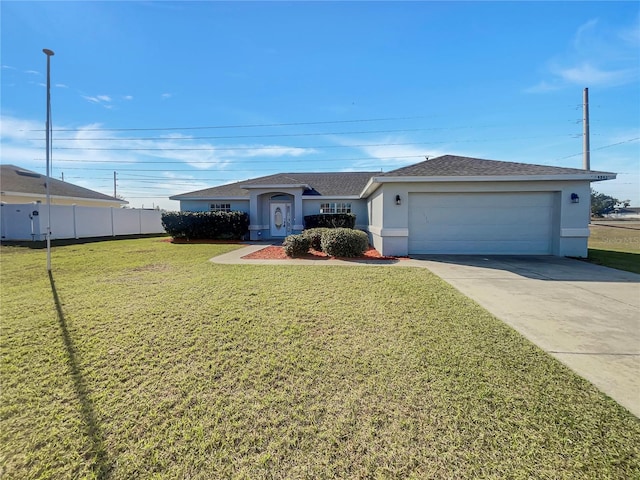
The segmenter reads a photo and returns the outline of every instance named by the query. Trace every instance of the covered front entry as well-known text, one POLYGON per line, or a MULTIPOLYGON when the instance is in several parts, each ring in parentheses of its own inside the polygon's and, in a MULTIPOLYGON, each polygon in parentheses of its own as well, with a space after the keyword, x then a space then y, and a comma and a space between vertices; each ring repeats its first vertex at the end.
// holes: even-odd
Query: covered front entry
POLYGON ((270 204, 270 233, 271 237, 286 237, 291 231, 291 203, 278 202, 270 204))
POLYGON ((414 193, 409 195, 409 228, 408 249, 411 254, 552 254, 553 244, 554 192, 512 192, 492 193, 414 193))

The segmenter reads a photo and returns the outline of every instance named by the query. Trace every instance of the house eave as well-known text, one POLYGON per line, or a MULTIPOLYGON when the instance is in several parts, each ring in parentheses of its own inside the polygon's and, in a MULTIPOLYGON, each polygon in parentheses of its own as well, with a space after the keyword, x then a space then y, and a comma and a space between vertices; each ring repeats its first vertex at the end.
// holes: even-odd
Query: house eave
POLYGON ((378 180, 382 177, 371 177, 363 189, 359 196, 359 198, 365 198, 372 194, 380 185, 381 182, 378 180))
POLYGON ((236 196, 185 196, 184 194, 167 197, 171 200, 182 201, 216 201, 223 200, 234 201, 243 200, 250 201, 250 196, 244 196, 240 197, 236 196))
POLYGON ((361 198, 360 195, 303 195, 301 200, 316 200, 320 199, 325 200, 358 200, 361 198))

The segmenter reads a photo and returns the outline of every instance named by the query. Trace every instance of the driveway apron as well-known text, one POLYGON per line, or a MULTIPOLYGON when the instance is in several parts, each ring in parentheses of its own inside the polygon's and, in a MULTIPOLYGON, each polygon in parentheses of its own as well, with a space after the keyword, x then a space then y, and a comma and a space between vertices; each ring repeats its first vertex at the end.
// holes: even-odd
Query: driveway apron
POLYGON ((640 418, 640 275, 599 266, 573 259, 545 256, 440 256, 416 256, 426 267, 573 370, 640 418))

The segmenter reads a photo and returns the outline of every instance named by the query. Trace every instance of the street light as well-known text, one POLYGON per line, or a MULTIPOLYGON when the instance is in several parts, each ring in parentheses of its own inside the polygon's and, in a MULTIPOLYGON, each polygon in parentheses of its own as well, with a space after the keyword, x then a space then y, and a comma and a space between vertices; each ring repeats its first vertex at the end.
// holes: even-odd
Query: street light
POLYGON ((50 136, 51 134, 51 114, 50 91, 50 60, 54 53, 51 49, 43 49, 43 53, 47 56, 47 74, 46 123, 46 198, 48 213, 46 236, 47 252, 47 271, 51 272, 51 214, 50 191, 50 164, 51 142, 50 136))

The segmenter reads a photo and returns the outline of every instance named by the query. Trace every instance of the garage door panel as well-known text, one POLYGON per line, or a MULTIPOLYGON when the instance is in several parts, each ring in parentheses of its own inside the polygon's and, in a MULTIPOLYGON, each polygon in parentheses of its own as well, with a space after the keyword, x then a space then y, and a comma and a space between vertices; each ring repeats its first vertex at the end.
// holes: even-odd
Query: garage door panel
MULTIPOLYGON (((453 242, 462 240, 471 241, 504 241, 508 240, 531 241, 533 236, 529 231, 525 231, 514 228, 510 228, 503 230, 497 237, 495 226, 480 228, 469 229, 462 235, 459 228, 455 226, 439 226, 429 233, 428 239, 438 241, 449 240, 453 242)), ((545 241, 551 234, 550 229, 541 228, 536 232, 535 241, 539 241, 544 237, 545 241)))
MULTIPOLYGON (((542 206, 543 207, 511 208, 504 207, 495 209, 485 208, 467 208, 465 214, 464 219, 464 223, 468 225, 512 225, 516 223, 521 223, 525 217, 528 224, 539 225, 550 223, 551 217, 551 212, 549 208, 542 206)), ((427 211, 416 211, 415 222, 434 223, 438 225, 460 225, 461 219, 461 212, 457 209, 449 207, 445 208, 432 207, 427 211)))
POLYGON ((543 206, 551 207, 553 204, 553 196, 547 192, 525 192, 523 193, 476 193, 472 194, 458 193, 454 194, 450 193, 438 194, 411 194, 412 200, 418 203, 426 202, 430 206, 435 206, 443 208, 458 208, 462 207, 473 208, 479 208, 484 207, 497 208, 513 206, 521 207, 525 208, 543 206), (509 204, 505 206, 501 203, 508 200, 509 204))
POLYGON ((478 242, 474 241, 457 241, 435 242, 427 241, 419 244, 421 251, 414 251, 415 246, 409 243, 410 253, 453 254, 473 254, 498 255, 507 253, 512 254, 538 254, 542 255, 546 254, 549 247, 548 242, 538 242, 524 241, 520 243, 517 249, 513 251, 514 247, 513 243, 509 241, 478 242))
POLYGON ((480 254, 484 253, 527 254, 550 254, 552 249, 553 223, 553 192, 514 192, 510 193, 435 194, 419 193, 409 195, 409 253, 461 253, 480 254))

